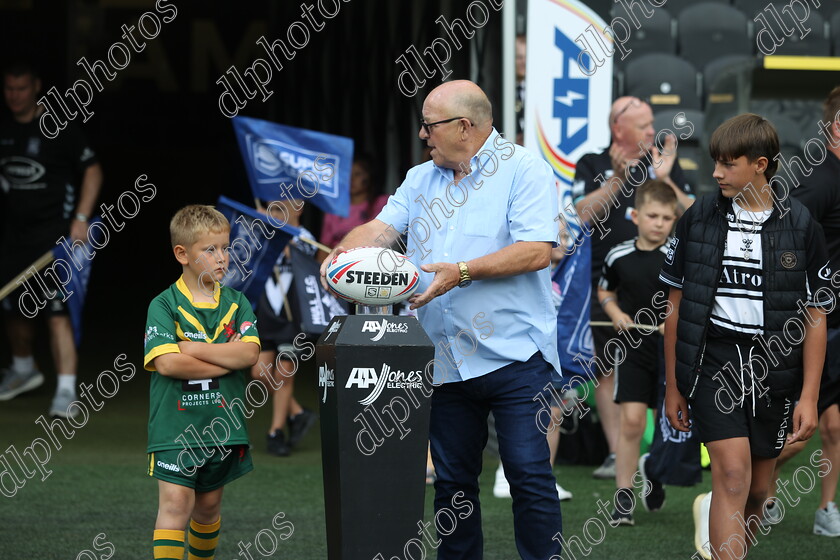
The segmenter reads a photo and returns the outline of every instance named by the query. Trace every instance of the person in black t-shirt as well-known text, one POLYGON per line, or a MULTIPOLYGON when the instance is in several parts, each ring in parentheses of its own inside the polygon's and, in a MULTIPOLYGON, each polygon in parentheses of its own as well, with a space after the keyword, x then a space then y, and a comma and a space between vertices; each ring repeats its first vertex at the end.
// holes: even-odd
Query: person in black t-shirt
POLYGON ((615 245, 607 254, 598 287, 598 301, 613 323, 616 331, 624 331, 623 356, 614 356, 611 362, 615 379, 614 401, 620 406, 620 426, 616 457, 616 503, 621 507, 612 511, 612 519, 616 524, 633 525, 632 479, 639 459, 639 447, 646 424, 647 408, 656 409, 659 385, 660 351, 662 341, 659 329, 634 329, 630 324, 644 324, 658 327, 661 322, 660 308, 667 297, 658 282, 658 273, 665 259, 668 237, 676 219, 676 197, 672 189, 662 181, 648 181, 637 190, 631 218, 639 230, 636 238, 615 245))
MULTIPOLYGON (((840 180, 840 86, 833 89, 824 103, 823 121, 819 125, 826 131, 825 158, 808 176, 799 177, 800 185, 789 193, 807 207, 816 221, 823 227, 832 273, 830 280, 836 299, 840 281, 840 180)), ((835 503, 835 499, 840 471, 836 466, 840 464, 840 353, 838 345, 840 341, 840 305, 836 305, 828 317, 827 350, 818 399, 819 431, 822 443, 823 458, 830 460, 834 468, 823 469, 821 473, 821 502, 815 516, 814 533, 825 536, 840 536, 840 513, 835 503)), ((776 467, 776 477, 782 464, 806 447, 804 442, 785 447, 776 467)))
MULTIPOLYGON (((606 253, 613 245, 633 238, 638 231, 630 218, 635 188, 649 179, 661 179, 673 189, 677 197, 677 217, 693 203, 692 187, 687 183, 677 160, 676 139, 670 135, 660 151, 654 143, 655 134, 651 106, 636 97, 621 97, 613 103, 609 119, 611 138, 610 146, 601 153, 586 154, 577 162, 573 192, 577 213, 595 230, 591 236, 592 250, 592 294, 597 293, 597 284, 606 253)), ((613 403, 613 378, 606 372, 600 372, 596 389, 596 401, 610 453, 603 465, 593 473, 596 478, 609 479, 615 476, 614 460, 618 434, 619 415, 618 406, 613 403)), ((602 361, 606 358, 603 354, 604 344, 616 334, 610 327, 592 327, 592 333, 596 354, 602 361)), ((591 308, 591 321, 610 320, 593 297, 591 308)))
MULTIPOLYGON (((718 557, 736 541, 746 553, 754 541, 753 533, 767 511, 766 500, 776 461, 784 446, 810 439, 817 426, 817 404, 826 346, 826 322, 823 315, 836 303, 829 290, 829 262, 822 229, 800 202, 787 200, 787 212, 779 211, 780 189, 770 184, 778 167, 779 140, 773 125, 759 115, 741 114, 722 123, 711 136, 709 151, 715 163, 714 177, 720 186, 719 194, 705 196, 682 216, 676 227, 659 279, 669 286, 670 313, 665 321, 666 415, 673 428, 682 432, 696 429, 710 454, 713 492, 707 507, 702 494, 694 501, 698 519, 708 506, 708 550, 704 557, 718 557)), ((706 544, 695 538, 698 553, 706 544)))
MULTIPOLYGON (((6 198, 0 254, 0 285, 4 285, 16 277, 41 256, 53 248, 60 238, 69 234, 71 241, 87 241, 88 219, 92 212, 102 183, 102 170, 82 132, 71 123, 54 139, 44 137, 38 122, 45 109, 36 102, 41 90, 41 81, 36 71, 28 64, 16 64, 6 69, 3 76, 5 101, 11 112, 12 120, 0 124, 0 187, 6 198)), ((68 417, 67 407, 76 399, 77 352, 67 308, 60 293, 37 293, 47 303, 41 312, 47 316, 58 382, 55 397, 50 408, 51 416, 68 417)), ((12 354, 12 368, 5 371, 0 386, 0 400, 7 400, 41 385, 44 379, 36 367, 32 354, 34 320, 24 317, 18 305, 22 287, 2 301, 12 354)), ((37 290, 38 282, 31 282, 31 288, 37 290)))

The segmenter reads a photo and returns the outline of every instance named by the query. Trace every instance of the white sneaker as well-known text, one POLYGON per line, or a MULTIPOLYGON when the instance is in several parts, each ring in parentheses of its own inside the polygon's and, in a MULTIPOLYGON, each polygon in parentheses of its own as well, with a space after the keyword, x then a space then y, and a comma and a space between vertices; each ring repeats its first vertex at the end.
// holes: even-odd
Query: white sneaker
POLYGON ((561 501, 567 501, 572 499, 573 495, 570 491, 566 490, 561 486, 559 484, 555 484, 559 500, 561 501))
POLYGON ((10 400, 22 393, 36 389, 44 383, 44 376, 35 369, 29 372, 21 373, 13 369, 5 369, 3 372, 3 378, 0 382, 0 401, 10 400))
POLYGON ((709 541, 709 515, 712 492, 709 493, 701 494, 696 497, 693 504, 693 511, 695 527, 695 535, 694 540, 696 549, 705 560, 712 560, 711 549, 709 541))
POLYGON ((818 509, 816 512, 813 530, 814 534, 819 535, 833 537, 840 536, 840 512, 834 502, 829 502, 826 509, 818 509))
POLYGON ((599 467, 593 471, 593 477, 602 480, 610 480, 615 479, 616 475, 615 466, 615 461, 616 457, 615 453, 610 453, 599 467))
POLYGON ((499 498, 511 498, 510 486, 505 476, 503 465, 500 463, 496 471, 493 492, 494 497, 499 498))
POLYGON ((72 413, 68 414, 68 407, 76 400, 74 391, 67 389, 59 389, 56 393, 51 405, 49 413, 52 417, 68 418, 73 417, 74 419, 77 413, 75 407, 72 413))
MULTIPOLYGON (((496 471, 493 492, 494 497, 499 498, 511 498, 510 487, 505 475, 503 466, 500 462, 500 464, 496 471)), ((555 487, 560 501, 564 501, 571 500, 573 496, 572 493, 566 490, 560 485, 555 483, 555 487)))
POLYGON ((784 514, 782 507, 778 506, 777 499, 775 499, 768 504, 762 507, 762 517, 760 522, 761 528, 768 528, 774 526, 782 521, 784 514))

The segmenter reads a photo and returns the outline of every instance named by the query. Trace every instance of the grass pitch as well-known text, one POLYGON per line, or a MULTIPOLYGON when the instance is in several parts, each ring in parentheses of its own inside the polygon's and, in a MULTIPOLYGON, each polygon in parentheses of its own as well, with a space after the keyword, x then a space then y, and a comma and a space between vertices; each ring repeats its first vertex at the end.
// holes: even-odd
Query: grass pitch
MULTIPOLYGON (((0 558, 12 560, 46 559, 151 559, 151 538, 157 507, 157 483, 146 475, 146 436, 148 380, 140 366, 135 376, 80 428, 53 453, 45 468, 52 472, 43 482, 37 473, 10 498, 0 495, 0 558)), ((249 422, 256 471, 227 486, 223 505, 221 537, 216 559, 244 558, 239 547, 251 543, 250 554, 255 558, 326 559, 324 511, 318 428, 313 429, 289 458, 270 457, 263 451, 269 410, 263 406, 249 422), (286 535, 272 526, 272 520, 281 512, 295 527, 289 539, 272 538, 286 535), (271 555, 262 555, 271 549, 276 541, 276 548, 271 555)), ((615 559, 635 558, 662 559, 690 558, 694 552, 691 505, 696 494, 709 489, 710 475, 704 472, 704 482, 694 488, 669 487, 665 510, 651 514, 637 508, 635 527, 606 528, 603 534, 590 518, 603 519, 596 506, 597 499, 610 500, 614 491, 612 482, 593 480, 590 466, 564 466, 554 470, 561 484, 574 493, 574 500, 563 503, 564 536, 568 540, 575 534, 589 551, 574 548, 562 558, 615 559)), ((819 482, 810 492, 790 491, 802 501, 787 510, 784 520, 758 541, 749 558, 780 559, 837 559, 840 540, 811 535, 814 513, 819 501, 819 482)), ((35 420, 48 409, 55 377, 48 375, 44 387, 0 405, 0 448, 7 459, 10 444, 20 452, 37 438, 47 437, 35 420)), ((511 501, 491 497, 496 460, 487 457, 481 480, 486 560, 507 560, 519 558, 513 542, 511 501)), ((297 396, 307 406, 317 410, 316 379, 310 365, 297 375, 297 396)), ((784 470, 782 477, 790 480, 798 467, 816 474, 807 459, 818 446, 818 438, 784 470)), ((432 488, 427 491, 426 517, 432 518, 432 488)), ((800 487, 807 487, 809 476, 799 472, 800 487)), ((104 362, 99 369, 88 363, 89 371, 100 371, 112 365, 104 362)), ((381 551, 386 560, 397 554, 402 551, 381 551)), ((2 480, 7 488, 13 482, 4 474, 2 480)), ((82 376, 82 381, 93 382, 96 376, 82 376)))

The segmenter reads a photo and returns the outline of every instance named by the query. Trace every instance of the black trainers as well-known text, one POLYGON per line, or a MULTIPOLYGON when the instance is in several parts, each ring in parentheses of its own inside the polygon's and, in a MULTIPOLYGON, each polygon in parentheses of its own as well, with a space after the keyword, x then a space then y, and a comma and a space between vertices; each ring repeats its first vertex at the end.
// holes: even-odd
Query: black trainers
POLYGON ((634 506, 632 492, 629 488, 619 488, 615 494, 615 507, 612 511, 610 525, 614 527, 621 525, 632 526, 635 524, 632 516, 633 506, 634 506))
POLYGON ((648 477, 646 469, 646 463, 650 453, 646 453, 640 457, 638 465, 644 483, 644 488, 651 490, 645 496, 643 493, 642 501, 643 505, 647 511, 652 512, 658 511, 664 506, 666 494, 663 485, 658 481, 648 477))
POLYGON ((281 430, 277 430, 273 433, 267 435, 267 452, 271 455, 283 457, 290 455, 290 448, 285 439, 285 433, 281 430))
POLYGON ((306 434, 313 427, 318 415, 310 410, 304 408, 300 414, 288 418, 289 430, 289 446, 296 446, 306 434))

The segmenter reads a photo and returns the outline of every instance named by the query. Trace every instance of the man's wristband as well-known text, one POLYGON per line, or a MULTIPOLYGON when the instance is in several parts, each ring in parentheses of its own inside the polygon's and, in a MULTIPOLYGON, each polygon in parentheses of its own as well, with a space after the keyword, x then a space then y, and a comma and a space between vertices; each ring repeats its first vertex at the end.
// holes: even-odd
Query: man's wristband
POLYGON ((87 222, 89 218, 88 217, 88 216, 82 213, 76 213, 74 217, 75 220, 82 222, 87 222))
POLYGON ((611 301, 615 301, 615 297, 611 296, 609 296, 604 298, 599 302, 603 309, 607 303, 611 301))

